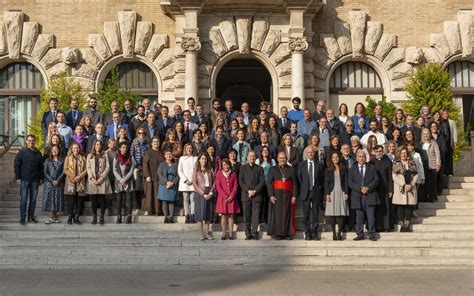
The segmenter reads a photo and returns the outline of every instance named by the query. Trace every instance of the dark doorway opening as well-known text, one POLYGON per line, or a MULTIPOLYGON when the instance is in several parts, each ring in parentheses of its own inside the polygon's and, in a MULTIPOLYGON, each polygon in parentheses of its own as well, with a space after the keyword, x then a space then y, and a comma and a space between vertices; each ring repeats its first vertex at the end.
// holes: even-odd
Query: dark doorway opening
POLYGON ((253 59, 235 59, 226 63, 219 72, 216 83, 216 97, 224 101, 228 99, 232 99, 235 110, 240 110, 240 107, 243 102, 249 103, 251 113, 256 114, 259 110, 260 102, 265 101, 273 102, 272 81, 270 74, 263 64, 257 60, 253 59))

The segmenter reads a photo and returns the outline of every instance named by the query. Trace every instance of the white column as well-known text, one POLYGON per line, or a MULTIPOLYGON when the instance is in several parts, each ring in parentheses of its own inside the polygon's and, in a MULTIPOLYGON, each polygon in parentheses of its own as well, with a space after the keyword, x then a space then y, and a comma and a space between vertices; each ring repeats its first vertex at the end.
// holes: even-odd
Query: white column
POLYGON ((292 98, 297 97, 301 98, 301 108, 305 108, 305 96, 304 73, 304 51, 308 48, 308 44, 305 37, 294 37, 290 39, 288 45, 290 51, 292 55, 292 98))
POLYGON ((185 86, 185 100, 190 97, 193 97, 197 104, 198 98, 198 72, 197 55, 201 47, 198 37, 183 37, 181 45, 186 54, 185 75, 186 79, 185 86))
POLYGON ((186 66, 185 70, 186 72, 185 95, 185 99, 192 97, 197 101, 198 99, 198 76, 197 53, 195 52, 187 52, 186 55, 186 66))

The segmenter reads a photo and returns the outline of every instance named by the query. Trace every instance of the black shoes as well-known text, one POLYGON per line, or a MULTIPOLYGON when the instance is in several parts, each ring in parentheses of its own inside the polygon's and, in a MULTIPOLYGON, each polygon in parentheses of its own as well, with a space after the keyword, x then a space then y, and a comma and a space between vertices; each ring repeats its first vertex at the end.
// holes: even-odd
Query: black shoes
POLYGON ((352 240, 356 241, 360 241, 365 239, 364 236, 357 236, 352 240))
POLYGON ((104 219, 104 215, 101 215, 99 222, 100 225, 104 225, 105 223, 104 219))
POLYGON ((32 218, 28 218, 28 223, 37 223, 37 221, 34 217, 32 218))
POLYGON ((26 223, 25 218, 21 218, 19 222, 21 225, 26 225, 26 223))
POLYGON ((251 240, 254 238, 250 235, 246 235, 245 240, 251 240))
POLYGON ((377 237, 376 239, 375 235, 371 235, 370 237, 369 235, 369 240, 373 241, 377 241, 377 237))
POLYGON ((70 225, 72 225, 72 216, 69 216, 68 221, 67 219, 67 224, 70 225))
POLYGON ((79 221, 79 216, 75 216, 77 217, 73 217, 73 223, 78 224, 76 225, 81 225, 82 224, 80 220, 79 221))
POLYGON ((338 233, 340 234, 337 234, 337 239, 342 241, 343 240, 342 233, 338 233))
POLYGON ((97 215, 93 215, 93 218, 91 223, 92 225, 96 225, 97 223, 97 215))
POLYGON ((117 220, 116 224, 122 224, 122 217, 120 214, 118 217, 117 215, 117 220))
POLYGON ((126 224, 131 224, 132 222, 132 216, 130 215, 127 216, 126 224))
POLYGON ((189 216, 191 215, 186 215, 185 218, 185 224, 190 224, 191 217, 189 216))

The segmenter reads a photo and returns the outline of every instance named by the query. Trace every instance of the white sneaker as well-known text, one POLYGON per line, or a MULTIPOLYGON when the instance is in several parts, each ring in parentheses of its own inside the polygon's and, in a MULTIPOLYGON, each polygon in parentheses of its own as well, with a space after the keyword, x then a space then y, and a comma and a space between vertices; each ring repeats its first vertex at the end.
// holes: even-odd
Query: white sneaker
POLYGON ((52 223, 54 223, 54 219, 49 219, 44 222, 47 226, 48 225, 52 223))
POLYGON ((56 218, 54 218, 54 223, 62 223, 56 218))

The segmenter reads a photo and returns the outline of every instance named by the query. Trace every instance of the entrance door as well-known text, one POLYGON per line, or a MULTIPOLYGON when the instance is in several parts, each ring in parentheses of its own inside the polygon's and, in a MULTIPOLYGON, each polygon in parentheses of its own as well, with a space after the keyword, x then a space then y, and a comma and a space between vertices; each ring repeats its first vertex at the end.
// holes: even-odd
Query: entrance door
POLYGON ((464 122, 464 127, 469 136, 470 136, 470 131, 474 130, 474 95, 462 95, 464 122))
POLYGON ((232 99, 235 109, 239 110, 242 103, 247 102, 250 106, 250 112, 254 114, 259 112, 260 102, 265 101, 272 102, 273 98, 272 87, 272 82, 270 74, 263 64, 257 60, 253 59, 234 59, 225 64, 220 71, 217 78, 216 89, 216 96, 224 101, 228 99, 232 99))

